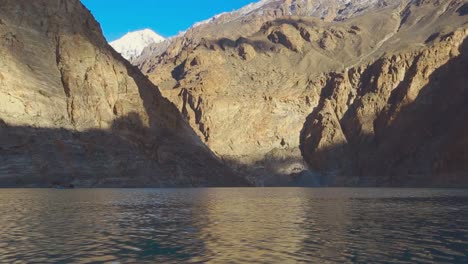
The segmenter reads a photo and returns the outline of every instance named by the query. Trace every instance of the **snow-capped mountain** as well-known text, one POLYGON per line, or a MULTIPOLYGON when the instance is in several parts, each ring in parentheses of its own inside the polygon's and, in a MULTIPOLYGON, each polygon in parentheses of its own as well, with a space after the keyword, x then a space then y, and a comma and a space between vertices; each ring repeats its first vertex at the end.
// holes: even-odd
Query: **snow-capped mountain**
POLYGON ((153 31, 149 29, 142 30, 128 33, 119 39, 114 41, 109 44, 127 60, 131 60, 133 59, 141 54, 144 48, 152 44, 162 42, 166 39, 153 31))

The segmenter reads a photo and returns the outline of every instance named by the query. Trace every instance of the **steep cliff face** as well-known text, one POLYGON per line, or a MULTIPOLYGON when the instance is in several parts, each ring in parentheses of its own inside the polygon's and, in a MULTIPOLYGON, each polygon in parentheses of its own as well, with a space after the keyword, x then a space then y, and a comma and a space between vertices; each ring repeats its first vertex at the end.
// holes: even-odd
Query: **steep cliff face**
POLYGON ((335 15, 332 21, 320 17, 280 15, 260 24, 247 24, 255 33, 236 38, 238 31, 223 23, 211 26, 196 37, 185 36, 184 45, 170 46, 167 52, 139 65, 155 84, 159 85, 163 94, 177 106, 200 137, 218 155, 235 168, 247 172, 251 181, 259 185, 418 185, 466 183, 466 164, 462 133, 455 137, 451 133, 459 133, 465 124, 452 116, 445 118, 445 114, 462 112, 466 99, 463 95, 466 68, 463 42, 467 35, 467 18, 462 12, 465 1, 449 0, 445 1, 404 1, 387 5, 382 1, 372 1, 363 12, 339 18, 335 15), (459 93, 456 104, 445 110, 440 106, 449 104, 451 96, 459 93), (214 27, 222 31, 222 37, 216 37, 214 27))
POLYGON ((468 159, 466 129, 467 124, 462 118, 467 115, 468 48, 465 38, 468 34, 468 30, 459 30, 444 36, 428 47, 414 51, 385 56, 370 64, 356 68, 328 77, 327 90, 323 93, 318 106, 308 118, 301 136, 303 155, 311 167, 325 175, 328 184, 351 185, 452 185, 468 183, 466 166, 468 159))
POLYGON ((186 124, 173 104, 162 97, 159 91, 140 71, 129 64, 106 43, 99 25, 84 6, 77 0, 43 0, 33 1, 1 0, 0 25, 0 185, 46 185, 53 182, 72 183, 83 186, 195 186, 240 184, 244 182, 235 177, 206 147, 186 124))

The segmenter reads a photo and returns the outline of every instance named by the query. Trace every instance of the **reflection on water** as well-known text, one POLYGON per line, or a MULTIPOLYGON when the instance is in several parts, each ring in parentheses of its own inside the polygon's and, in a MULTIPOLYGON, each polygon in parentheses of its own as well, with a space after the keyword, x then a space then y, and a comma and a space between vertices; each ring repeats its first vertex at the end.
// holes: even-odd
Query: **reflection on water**
POLYGON ((468 263, 468 190, 382 189, 228 189, 154 190, 0 190, 0 262, 75 262, 79 263, 102 262, 174 262, 254 263, 337 262, 398 262, 402 263, 427 262, 468 263))

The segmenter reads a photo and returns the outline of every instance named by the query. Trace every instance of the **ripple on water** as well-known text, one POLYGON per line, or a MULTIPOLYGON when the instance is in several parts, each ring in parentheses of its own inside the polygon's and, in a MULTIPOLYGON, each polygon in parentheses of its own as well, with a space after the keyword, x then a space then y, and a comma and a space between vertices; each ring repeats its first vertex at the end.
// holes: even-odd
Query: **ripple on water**
POLYGON ((401 263, 468 263, 468 190, 392 189, 286 189, 115 190, 0 190, 0 262, 73 262, 82 263, 111 262, 118 263, 135 262, 198 263, 203 262, 226 263, 282 263, 309 262, 332 263, 340 262, 401 263))

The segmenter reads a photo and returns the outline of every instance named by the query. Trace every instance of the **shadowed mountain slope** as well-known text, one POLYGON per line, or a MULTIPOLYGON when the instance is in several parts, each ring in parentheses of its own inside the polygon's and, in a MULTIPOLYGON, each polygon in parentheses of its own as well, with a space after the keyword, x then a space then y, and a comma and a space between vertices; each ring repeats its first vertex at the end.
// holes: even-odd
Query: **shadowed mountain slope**
POLYGON ((64 184, 72 183, 79 186, 126 186, 139 187, 162 186, 221 186, 246 185, 245 181, 235 176, 199 139, 182 118, 174 105, 162 97, 158 89, 137 69, 126 61, 108 45, 103 36, 99 25, 84 6, 77 0, 0 0, 0 97, 0 186, 46 186, 54 182, 64 184))
POLYGON ((240 171, 248 172, 250 182, 260 185, 285 185, 303 182, 337 185, 453 186, 466 185, 466 137, 459 133, 466 123, 457 117, 467 103, 465 93, 467 76, 465 39, 468 34, 468 17, 465 12, 466 0, 414 0, 410 1, 350 1, 362 5, 359 12, 352 12, 354 5, 338 9, 330 19, 307 12, 280 13, 276 4, 322 3, 324 10, 335 10, 334 6, 347 1, 264 1, 266 10, 279 11, 271 13, 260 9, 239 19, 218 20, 195 28, 179 39, 174 40, 163 54, 146 59, 139 66, 161 90, 164 95, 176 105, 202 140, 220 157, 240 171))

